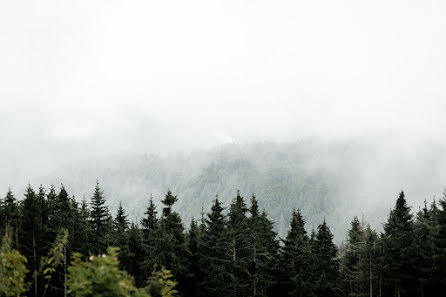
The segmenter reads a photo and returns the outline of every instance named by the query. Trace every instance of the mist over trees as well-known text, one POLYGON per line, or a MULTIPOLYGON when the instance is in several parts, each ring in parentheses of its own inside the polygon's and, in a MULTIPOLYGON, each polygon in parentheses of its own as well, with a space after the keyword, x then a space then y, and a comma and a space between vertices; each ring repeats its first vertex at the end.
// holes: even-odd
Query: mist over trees
MULTIPOLYGON (((369 140, 326 142, 308 140, 290 143, 278 143, 228 144, 210 149, 168 154, 127 154, 90 159, 85 162, 77 162, 61 167, 44 178, 31 180, 32 185, 64 183, 76 197, 90 199, 94 179, 99 177, 111 211, 115 212, 121 202, 132 221, 143 216, 148 196, 161 197, 168 188, 182 196, 175 206, 185 222, 200 216, 202 208, 210 209, 213 197, 218 194, 222 202, 228 205, 237 189, 248 196, 254 193, 262 199, 262 207, 268 210, 269 217, 275 222, 274 229, 282 238, 286 236, 291 215, 290 210, 298 205, 309 229, 316 228, 325 218, 333 233, 335 242, 340 244, 352 216, 365 217, 373 227, 380 231, 393 202, 390 198, 395 192, 404 188, 408 194, 409 203, 420 206, 425 199, 431 199, 435 193, 431 189, 441 189, 444 181, 442 168, 444 163, 444 148, 426 145, 422 147, 399 142, 394 139, 378 139, 369 140), (388 147, 398 146, 399 154, 388 147)), ((22 192, 25 188, 16 184, 13 191, 22 192)), ((159 198, 153 201, 158 209, 162 206, 159 198)))
POLYGON ((291 216, 285 237, 279 237, 261 199, 253 195, 250 199, 245 199, 240 191, 235 192, 230 204, 223 203, 218 195, 214 198, 211 207, 189 222, 185 222, 175 209, 181 197, 170 191, 160 198, 162 207, 156 207, 153 197, 147 198, 144 216, 135 221, 130 220, 124 207, 120 204, 114 215, 110 212, 101 186, 97 183, 88 201, 78 202, 63 185, 59 189, 39 187, 38 191, 28 186, 22 199, 17 199, 10 190, 0 201, 0 234, 3 242, 0 251, 0 293, 6 296, 116 296, 432 296, 445 290, 446 271, 444 267, 446 262, 446 195, 438 201, 425 202, 423 208, 414 213, 408 205, 404 192, 400 193, 384 224, 383 231, 379 233, 357 217, 353 217, 345 240, 339 245, 335 245, 329 224, 323 219, 317 227, 310 230, 299 208, 289 209, 291 216))

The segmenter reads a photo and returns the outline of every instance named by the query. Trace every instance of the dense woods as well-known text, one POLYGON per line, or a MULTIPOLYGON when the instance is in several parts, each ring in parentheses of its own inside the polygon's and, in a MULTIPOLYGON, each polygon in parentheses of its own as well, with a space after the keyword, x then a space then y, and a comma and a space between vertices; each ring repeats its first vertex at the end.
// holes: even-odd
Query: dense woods
POLYGON ((293 211, 286 236, 280 238, 274 230, 274 224, 255 196, 245 199, 239 191, 228 206, 216 196, 210 209, 202 211, 202 216, 185 223, 174 208, 179 198, 170 191, 162 198, 162 208, 156 209, 153 196, 147 201, 144 216, 138 222, 130 222, 124 208, 120 204, 116 213, 111 215, 99 183, 88 201, 76 201, 62 185, 57 191, 54 187, 34 189, 29 185, 22 199, 17 199, 10 190, 0 202, 0 235, 3 239, 0 254, 0 296, 7 296, 217 296, 435 296, 446 290, 446 198, 426 204, 414 214, 407 204, 403 191, 397 198, 380 234, 356 217, 352 219, 345 241, 337 247, 333 242, 333 235, 324 219, 315 230, 307 230, 298 204, 293 211))

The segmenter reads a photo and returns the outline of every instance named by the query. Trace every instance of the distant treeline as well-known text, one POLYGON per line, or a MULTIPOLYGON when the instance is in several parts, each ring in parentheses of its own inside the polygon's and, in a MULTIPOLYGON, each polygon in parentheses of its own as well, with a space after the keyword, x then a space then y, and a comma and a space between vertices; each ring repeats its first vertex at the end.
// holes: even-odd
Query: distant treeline
MULTIPOLYGON (((101 189, 98 183, 89 203, 84 200, 80 204, 62 187, 58 191, 52 186, 48 191, 41 187, 36 191, 30 186, 26 189, 24 200, 18 201, 10 191, 0 202, 0 236, 4 237, 0 265, 0 292, 6 285, 6 275, 11 275, 11 263, 25 263, 11 249, 18 250, 26 259, 26 270, 17 268, 18 274, 26 272, 27 296, 102 296, 89 291, 78 291, 69 288, 83 288, 85 281, 93 282, 92 270, 96 281, 102 285, 108 281, 106 274, 101 274, 88 265, 112 265, 116 260, 113 249, 108 250, 111 256, 95 257, 104 262, 94 262, 89 255, 103 255, 110 246, 119 247, 120 268, 132 275, 126 281, 137 287, 146 287, 155 273, 170 273, 160 267, 170 270, 178 283, 177 291, 146 291, 153 296, 175 293, 180 296, 240 297, 249 296, 440 296, 446 292, 446 199, 426 205, 414 216, 407 205, 403 191, 399 196, 384 225, 384 232, 379 234, 354 217, 345 243, 338 247, 333 243, 333 235, 325 221, 308 235, 305 226, 305 222, 299 210, 293 210, 289 230, 285 239, 278 238, 266 211, 260 211, 257 199, 253 195, 248 206, 239 191, 230 205, 224 206, 216 196, 211 209, 192 222, 186 231, 180 215, 172 209, 178 198, 169 191, 162 200, 163 208, 157 211, 152 197, 148 202, 144 217, 138 222, 130 222, 121 204, 113 217, 110 213, 101 189)), ((120 293, 115 296, 145 296, 139 291, 129 289, 129 293, 120 293)), ((173 282, 164 281, 162 286, 170 286, 173 282)), ((108 284, 113 285, 113 277, 108 284)))

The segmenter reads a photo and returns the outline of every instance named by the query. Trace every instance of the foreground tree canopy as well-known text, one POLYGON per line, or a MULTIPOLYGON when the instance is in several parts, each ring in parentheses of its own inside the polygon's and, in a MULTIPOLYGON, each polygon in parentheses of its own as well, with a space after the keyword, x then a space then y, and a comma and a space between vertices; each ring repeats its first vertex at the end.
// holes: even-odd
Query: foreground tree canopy
POLYGON ((174 207, 178 197, 169 191, 161 201, 162 209, 156 209, 152 196, 148 201, 144 217, 138 222, 130 222, 121 204, 114 216, 109 212, 103 192, 97 183, 90 201, 79 202, 69 195, 64 187, 34 190, 30 185, 25 192, 24 199, 18 201, 10 190, 0 202, 0 234, 3 243, 0 252, 0 296, 7 296, 172 296, 324 296, 434 296, 446 291, 446 199, 426 205, 414 215, 401 192, 384 225, 384 231, 379 234, 355 216, 346 239, 339 247, 333 243, 333 235, 324 219, 315 231, 307 232, 304 219, 299 209, 293 210, 288 232, 285 238, 278 238, 266 211, 260 209, 257 198, 253 195, 249 202, 238 191, 230 205, 226 206, 216 197, 210 210, 186 227, 174 207))

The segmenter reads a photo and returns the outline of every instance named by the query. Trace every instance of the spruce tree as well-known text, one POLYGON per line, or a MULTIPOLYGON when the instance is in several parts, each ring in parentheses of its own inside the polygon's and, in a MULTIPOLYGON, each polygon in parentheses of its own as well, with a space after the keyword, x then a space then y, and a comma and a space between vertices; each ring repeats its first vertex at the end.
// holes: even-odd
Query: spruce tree
POLYGON ((80 207, 75 206, 74 227, 75 225, 74 232, 74 236, 72 244, 72 250, 80 253, 87 256, 90 252, 91 248, 90 244, 92 239, 91 226, 89 219, 90 218, 90 214, 87 201, 83 199, 80 207))
POLYGON ((105 199, 102 191, 99 185, 99 182, 97 182, 94 193, 91 199, 90 221, 91 223, 91 252, 94 254, 101 254, 105 252, 109 244, 109 236, 111 224, 111 217, 109 213, 108 208, 105 204, 105 199))
POLYGON ((351 223, 351 227, 348 231, 348 236, 345 254, 344 255, 343 267, 342 272, 344 287, 346 292, 348 296, 356 296, 360 295, 363 290, 362 271, 359 269, 358 264, 360 260, 360 252, 365 240, 365 236, 364 231, 358 218, 355 216, 351 223))
POLYGON ((415 289, 412 285, 415 283, 413 261, 415 257, 413 242, 414 237, 414 233, 413 219, 410 210, 406 203, 404 192, 401 192, 396 202, 395 208, 391 210, 387 221, 384 227, 383 243, 384 245, 384 264, 385 276, 388 282, 389 286, 393 288, 394 294, 399 297, 403 293, 408 293, 415 289))
POLYGON ((141 221, 141 224, 145 234, 146 240, 148 241, 150 234, 150 230, 154 230, 157 226, 158 222, 157 215, 156 207, 153 201, 153 197, 151 195, 148 205, 146 209, 145 216, 141 221))
POLYGON ((251 199, 251 206, 249 210, 251 215, 248 219, 250 252, 250 260, 248 265, 249 277, 249 284, 248 293, 252 296, 266 296, 276 283, 275 273, 277 256, 279 245, 276 239, 277 234, 273 229, 273 222, 269 220, 265 211, 261 213, 259 211, 258 202, 254 194, 251 199))
POLYGON ((27 282, 31 283, 31 289, 29 292, 29 296, 38 296, 40 292, 38 277, 38 272, 40 265, 41 250, 42 244, 41 239, 43 228, 41 221, 41 204, 36 194, 31 185, 28 185, 25 194, 25 198, 21 204, 21 222, 19 232, 20 252, 28 259, 27 267, 30 272, 27 276, 27 282))
POLYGON ((143 235, 142 231, 135 223, 131 223, 128 232, 127 239, 127 243, 124 247, 123 253, 128 256, 128 261, 123 266, 129 273, 135 277, 135 281, 137 286, 142 286, 146 285, 147 280, 148 276, 141 271, 141 262, 145 259, 146 255, 143 246, 143 235))
POLYGON ((159 223, 159 219, 157 218, 157 214, 156 207, 153 201, 153 197, 151 196, 145 212, 145 215, 141 221, 142 229, 142 247, 144 252, 144 256, 139 269, 140 269, 143 278, 147 279, 152 273, 155 264, 158 264, 162 261, 157 261, 155 257, 157 253, 158 240, 161 234, 159 223))
POLYGON ((19 239, 18 232, 19 234, 20 216, 19 207, 16 199, 10 189, 7 193, 3 203, 3 208, 4 222, 3 231, 5 235, 6 230, 7 228, 11 235, 12 248, 17 248, 19 245, 19 239))
POLYGON ((115 216, 113 224, 114 224, 113 237, 112 241, 112 245, 120 248, 119 256, 120 260, 120 264, 122 268, 126 267, 128 259, 126 244, 127 244, 127 231, 129 227, 129 223, 127 217, 123 208, 121 202, 120 202, 118 207, 116 216, 115 216))
POLYGON ((308 274, 311 262, 311 250, 309 240, 305 228, 305 222, 301 215, 300 210, 292 212, 292 218, 290 224, 290 229, 286 237, 283 241, 280 257, 280 268, 279 285, 284 295, 299 296, 310 296, 312 291, 312 285, 310 281, 310 275, 308 274))
POLYGON ((177 200, 177 196, 174 196, 170 190, 169 190, 162 201, 163 205, 162 215, 159 222, 159 228, 155 228, 154 232, 149 232, 149 241, 148 250, 145 256, 144 269, 147 273, 148 269, 153 270, 154 265, 163 266, 171 270, 174 274, 180 285, 182 285, 182 281, 187 271, 186 259, 187 253, 187 248, 183 232, 184 228, 182 223, 181 218, 177 212, 173 210, 173 206, 177 200))
POLYGON ((231 258, 231 282, 229 283, 230 287, 230 296, 246 296, 249 294, 250 278, 248 266, 251 260, 250 254, 251 252, 249 238, 250 233, 248 219, 246 215, 248 209, 243 198, 238 190, 236 197, 231 204, 228 216, 228 222, 229 246, 231 258))
POLYGON ((319 224, 312 251, 313 255, 313 261, 315 281, 315 292, 316 296, 328 296, 326 297, 336 296, 339 290, 339 275, 337 255, 337 249, 333 242, 333 236, 329 228, 324 219, 323 223, 320 226, 319 224))
POLYGON ((446 290, 446 189, 443 198, 439 201, 440 207, 437 211, 436 214, 437 225, 436 229, 432 232, 433 236, 434 258, 435 256, 434 272, 436 277, 435 281, 437 290, 442 291, 446 290))
POLYGON ((229 251, 229 240, 225 217, 223 214, 223 209, 222 205, 217 196, 211 208, 211 212, 207 214, 206 224, 206 228, 203 234, 203 238, 200 249, 204 252, 200 259, 201 265, 204 271, 204 278, 203 285, 208 295, 218 297, 226 297, 228 294, 230 282, 230 271, 231 259, 229 251))
POLYGON ((196 221, 192 219, 189 229, 187 240, 188 251, 187 272, 185 279, 184 292, 184 296, 197 297, 201 296, 205 296, 205 292, 202 286, 204 274, 203 275, 203 270, 200 264, 200 257, 202 256, 202 252, 200 249, 201 245, 200 245, 202 234, 200 233, 200 229, 196 221))

